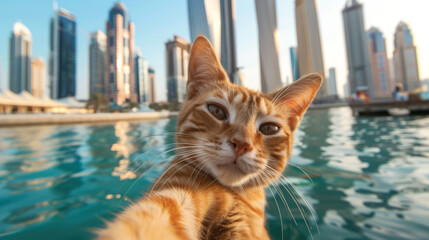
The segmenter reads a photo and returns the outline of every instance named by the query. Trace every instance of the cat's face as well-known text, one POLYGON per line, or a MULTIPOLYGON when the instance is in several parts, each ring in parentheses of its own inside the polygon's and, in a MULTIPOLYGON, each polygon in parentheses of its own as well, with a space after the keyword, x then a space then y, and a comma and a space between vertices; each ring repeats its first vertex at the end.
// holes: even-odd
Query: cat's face
POLYGON ((303 114, 314 97, 321 83, 321 77, 317 75, 310 75, 300 80, 286 88, 273 93, 265 94, 253 91, 241 86, 234 85, 229 82, 207 39, 203 37, 198 37, 193 45, 190 62, 188 88, 188 99, 184 104, 180 114, 177 129, 178 154, 188 158, 197 168, 211 175, 224 185, 233 187, 252 185, 265 186, 280 176, 286 166, 292 147, 294 131, 298 126, 303 114))

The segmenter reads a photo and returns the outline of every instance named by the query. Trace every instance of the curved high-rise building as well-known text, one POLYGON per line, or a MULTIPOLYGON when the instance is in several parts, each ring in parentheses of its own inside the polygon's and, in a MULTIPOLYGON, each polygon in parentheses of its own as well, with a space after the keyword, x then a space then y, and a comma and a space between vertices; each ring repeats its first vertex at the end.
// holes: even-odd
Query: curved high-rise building
POLYGON ((273 91, 282 86, 279 62, 279 52, 278 33, 276 15, 276 9, 275 0, 255 0, 258 26, 259 42, 260 67, 261 79, 261 91, 265 93, 273 91))
POLYGON ((23 24, 18 22, 13 25, 13 31, 10 38, 10 64, 9 83, 9 87, 12 92, 19 93, 23 91, 31 92, 31 54, 32 36, 30 30, 23 24))
POLYGON ((368 97, 373 98, 372 80, 366 34, 365 29, 363 11, 363 6, 356 0, 347 0, 345 7, 342 12, 343 16, 347 52, 348 68, 348 76, 350 95, 359 93, 365 93, 368 97))
POLYGON ((220 58, 221 54, 221 24, 220 5, 220 1, 216 0, 188 0, 188 13, 190 29, 191 39, 192 43, 198 35, 201 34, 207 37, 213 46, 213 47, 218 58, 220 58))
POLYGON ((126 102, 138 102, 137 94, 134 76, 134 24, 129 21, 129 16, 124 4, 118 1, 110 11, 109 15, 109 19, 106 24, 107 45, 106 52, 106 66, 107 68, 105 80, 106 99, 111 102, 115 102, 120 105, 126 102))
POLYGON ((417 55, 417 49, 414 44, 412 32, 410 28, 406 23, 401 21, 398 25, 395 32, 394 37, 394 47, 393 58, 395 69, 395 80, 396 84, 402 84, 404 89, 404 90, 411 91, 417 88, 421 87, 421 83, 420 79, 418 62, 417 55))
MULTIPOLYGON (((295 3, 296 30, 297 34, 297 56, 300 76, 316 72, 324 76, 325 76, 323 53, 320 35, 318 16, 317 9, 316 0, 296 0, 295 3)), ((327 81, 323 81, 322 85, 318 92, 317 97, 323 97, 328 96, 327 81)))

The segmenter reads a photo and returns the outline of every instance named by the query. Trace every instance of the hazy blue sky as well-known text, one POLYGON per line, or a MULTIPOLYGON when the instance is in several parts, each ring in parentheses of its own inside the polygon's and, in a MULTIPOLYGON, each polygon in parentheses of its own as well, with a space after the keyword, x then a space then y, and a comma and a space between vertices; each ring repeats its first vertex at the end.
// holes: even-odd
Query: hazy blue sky
MULTIPOLYGON (((157 75, 157 100, 166 100, 165 47, 165 42, 172 38, 175 34, 189 40, 189 32, 186 0, 123 0, 128 10, 131 20, 135 25, 135 45, 140 48, 144 57, 155 70, 157 75)), ((419 54, 421 78, 429 78, 429 39, 428 18, 429 0, 360 0, 364 5, 366 29, 375 26, 385 33, 389 57, 393 54, 393 34, 399 21, 404 20, 411 26, 419 54)), ((19 20, 29 28, 33 36, 33 48, 32 55, 36 57, 42 57, 47 64, 49 51, 49 22, 53 14, 53 4, 51 0, 14 0, 12 1, 2 1, 0 20, 0 36, 1 84, 2 88, 6 88, 8 84, 9 39, 14 23, 19 20)), ((77 17, 78 32, 77 73, 78 88, 77 98, 86 99, 88 95, 88 51, 89 41, 86 34, 98 30, 105 31, 105 25, 109 11, 116 1, 112 0, 58 0, 59 7, 66 9, 77 17)), ((346 0, 318 0, 318 6, 326 73, 329 67, 336 67, 337 73, 338 91, 342 93, 347 74, 347 67, 343 25, 341 12, 346 0)), ((238 65, 242 67, 245 78, 245 85, 253 89, 260 89, 258 42, 256 16, 253 0, 236 0, 236 21, 238 65)), ((277 16, 280 35, 280 62, 283 81, 291 77, 289 47, 296 45, 294 5, 294 0, 277 0, 277 16)))

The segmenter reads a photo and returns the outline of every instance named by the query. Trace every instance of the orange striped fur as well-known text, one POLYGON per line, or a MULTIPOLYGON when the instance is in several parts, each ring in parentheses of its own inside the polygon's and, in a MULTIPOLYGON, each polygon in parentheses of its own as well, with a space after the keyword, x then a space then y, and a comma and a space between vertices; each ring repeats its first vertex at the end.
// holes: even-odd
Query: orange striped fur
POLYGON ((321 75, 315 74, 308 75, 288 86, 275 92, 266 94, 231 84, 219 62, 208 40, 200 35, 193 45, 189 64, 188 99, 184 104, 178 118, 176 139, 177 149, 177 156, 157 180, 144 198, 125 210, 112 222, 108 223, 106 228, 98 232, 98 239, 264 239, 270 239, 265 227, 264 209, 266 200, 265 188, 280 177, 290 156, 293 143, 293 135, 304 113, 314 97, 322 81, 321 75), (275 130, 275 134, 265 134, 275 130))

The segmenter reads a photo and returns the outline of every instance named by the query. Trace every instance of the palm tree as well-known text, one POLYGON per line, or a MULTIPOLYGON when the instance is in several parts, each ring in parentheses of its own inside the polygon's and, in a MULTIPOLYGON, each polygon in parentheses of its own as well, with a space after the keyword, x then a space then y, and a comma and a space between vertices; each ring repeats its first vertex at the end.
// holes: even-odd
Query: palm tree
POLYGON ((104 109, 106 108, 106 104, 107 102, 103 95, 100 93, 94 93, 96 94, 91 94, 91 95, 87 103, 86 107, 88 108, 92 108, 94 111, 94 113, 98 112, 100 109, 104 109))

